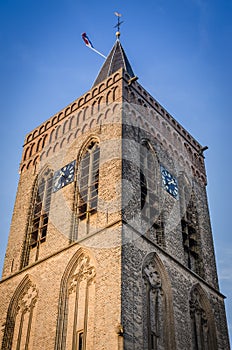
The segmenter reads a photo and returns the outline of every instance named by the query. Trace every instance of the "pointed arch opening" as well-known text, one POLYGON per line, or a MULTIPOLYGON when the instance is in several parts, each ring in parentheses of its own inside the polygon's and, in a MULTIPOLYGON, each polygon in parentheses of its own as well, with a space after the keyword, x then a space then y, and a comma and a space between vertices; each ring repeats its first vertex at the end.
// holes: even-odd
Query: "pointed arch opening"
POLYGON ((144 321, 143 327, 144 349, 152 350, 167 349, 176 349, 174 334, 174 322, 172 297, 170 281, 169 280, 168 275, 160 259, 156 253, 149 253, 145 258, 142 266, 143 288, 143 311, 144 313, 143 317, 144 321))
POLYGON ((46 241, 49 218, 50 205, 51 201, 52 191, 53 177, 53 173, 50 168, 46 167, 38 176, 33 187, 33 191, 32 195, 31 204, 27 229, 22 255, 21 264, 21 268, 25 267, 31 262, 37 261, 39 257, 41 245, 46 241))
POLYGON ((89 219, 89 217, 97 212, 98 198, 99 173, 100 151, 99 142, 95 139, 91 139, 84 147, 80 157, 78 171, 78 194, 79 192, 78 201, 78 216, 79 220, 89 219))
POLYGON ((140 191, 141 195, 140 199, 141 217, 143 225, 143 228, 149 237, 158 244, 165 248, 164 225, 164 213, 161 208, 160 201, 160 184, 159 163, 158 158, 153 148, 148 140, 142 140, 140 147, 140 191))
POLYGON ((206 293, 198 283, 192 289, 190 293, 190 298, 189 303, 190 311, 191 327, 192 349, 195 350, 214 350, 218 349, 216 335, 216 330, 213 313, 212 312, 211 306, 206 293))
POLYGON ((95 278, 96 273, 95 266, 95 261, 86 249, 80 248, 71 259, 67 266, 62 278, 60 291, 59 306, 57 322, 57 327, 55 349, 60 350, 64 349, 69 350, 75 349, 82 350, 94 348, 93 339, 94 326, 95 278))
POLYGON ((70 243, 78 239, 76 238, 81 238, 90 232, 91 228, 92 221, 96 221, 96 216, 98 205, 99 170, 100 156, 100 151, 99 140, 93 136, 85 142, 78 155, 77 160, 77 178, 74 196, 73 209, 72 228, 70 238, 70 243))
POLYGON ((27 274, 16 289, 14 294, 10 302, 8 309, 2 344, 2 350, 23 349, 28 350, 32 348, 32 333, 34 322, 35 312, 35 308, 38 297, 38 291, 35 282, 27 274))
POLYGON ((202 260, 201 239, 199 231, 198 215, 197 206, 197 199, 195 194, 188 181, 182 176, 181 182, 182 184, 180 200, 181 198, 181 211, 182 215, 181 222, 182 240, 183 244, 185 265, 204 279, 204 268, 202 260))

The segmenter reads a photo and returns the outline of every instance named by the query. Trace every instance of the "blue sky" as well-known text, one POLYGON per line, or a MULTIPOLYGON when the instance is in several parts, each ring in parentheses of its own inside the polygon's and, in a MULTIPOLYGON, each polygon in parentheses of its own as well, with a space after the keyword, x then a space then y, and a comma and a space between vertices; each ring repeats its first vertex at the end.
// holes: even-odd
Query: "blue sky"
POLYGON ((0 2, 0 77, 1 143, 0 206, 1 213, 0 232, 1 236, 0 253, 0 263, 2 267, 18 181, 18 170, 25 134, 84 93, 90 88, 103 62, 102 58, 87 48, 82 41, 80 34, 85 30, 98 50, 107 55, 114 43, 116 18, 113 11, 122 12, 124 22, 121 29, 121 41, 135 73, 139 77, 139 81, 201 144, 210 146, 205 154, 208 177, 208 194, 221 292, 227 296, 226 304, 228 320, 232 334, 232 236, 230 218, 232 193, 231 188, 232 160, 230 143, 231 139, 231 122, 232 100, 231 96, 232 66, 232 0, 145 0, 141 2, 132 1, 48 0, 5 0, 0 2))

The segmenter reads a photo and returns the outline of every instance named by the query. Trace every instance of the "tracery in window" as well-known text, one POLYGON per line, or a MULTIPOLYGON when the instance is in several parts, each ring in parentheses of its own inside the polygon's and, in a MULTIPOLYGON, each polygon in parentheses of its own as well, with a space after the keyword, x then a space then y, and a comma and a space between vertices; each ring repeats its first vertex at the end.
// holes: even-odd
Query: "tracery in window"
POLYGON ((164 346, 163 331, 164 326, 163 313, 163 299, 162 284, 160 276, 155 265, 151 262, 144 267, 143 275, 146 285, 147 318, 148 340, 148 350, 157 350, 160 346, 164 346))
POLYGON ((47 232, 52 191, 53 175, 50 169, 46 169, 38 178, 34 188, 32 200, 32 205, 27 233, 22 258, 22 267, 27 266, 30 260, 32 262, 38 260, 41 244, 46 241, 47 232))
POLYGON ((98 200, 98 191, 99 175, 99 171, 100 149, 98 143, 95 141, 91 141, 86 148, 84 153, 80 162, 78 179, 79 185, 78 213, 79 220, 82 220, 86 218, 88 219, 90 215, 94 214, 97 210, 98 200))
POLYGON ((166 271, 156 253, 149 253, 145 259, 143 266, 142 274, 144 283, 144 308, 143 306, 144 314, 144 349, 153 350, 175 349, 175 345, 173 323, 173 315, 171 295, 171 290, 166 271))
POLYGON ((148 141, 144 140, 141 144, 140 149, 140 180, 141 202, 141 218, 144 224, 146 222, 146 232, 152 240, 153 239, 158 244, 162 246, 166 245, 165 244, 164 235, 164 215, 160 207, 160 197, 159 188, 160 184, 159 177, 159 167, 157 158, 154 151, 148 141))
POLYGON ((36 287, 34 283, 26 276, 19 285, 16 290, 11 300, 8 310, 3 339, 2 344, 2 350, 31 350, 33 342, 32 336, 33 324, 35 308, 38 296, 38 292, 36 287))
POLYGON ((96 273, 93 260, 86 252, 81 249, 79 249, 69 263, 66 269, 61 282, 59 308, 59 312, 57 320, 57 328, 55 350, 70 350, 74 349, 81 350, 94 349, 94 343, 93 335, 94 331, 94 319, 95 297, 95 277, 96 273))
POLYGON ((192 339, 192 350, 212 350, 217 349, 217 342, 215 336, 216 332, 211 309, 210 304, 205 294, 199 285, 197 285, 192 289, 189 302, 190 308, 191 325, 192 339))

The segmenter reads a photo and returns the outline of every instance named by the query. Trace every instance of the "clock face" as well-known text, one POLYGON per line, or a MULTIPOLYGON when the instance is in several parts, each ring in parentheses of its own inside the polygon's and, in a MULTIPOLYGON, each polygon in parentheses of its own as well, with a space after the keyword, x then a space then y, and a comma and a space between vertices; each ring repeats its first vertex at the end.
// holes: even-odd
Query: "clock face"
POLYGON ((162 165, 160 168, 161 170, 162 182, 164 189, 176 199, 178 199, 178 192, 179 194, 178 188, 178 184, 176 178, 170 174, 168 170, 166 170, 162 165))
POLYGON ((65 166, 59 170, 55 172, 53 180, 53 192, 57 192, 60 189, 71 183, 74 179, 75 169, 75 165, 76 161, 75 160, 65 166))

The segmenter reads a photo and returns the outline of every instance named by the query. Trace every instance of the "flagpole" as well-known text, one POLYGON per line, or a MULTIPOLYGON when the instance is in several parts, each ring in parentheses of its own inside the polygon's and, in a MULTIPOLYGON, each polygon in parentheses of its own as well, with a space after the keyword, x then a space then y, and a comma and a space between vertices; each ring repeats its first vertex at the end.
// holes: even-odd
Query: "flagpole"
POLYGON ((94 48, 90 46, 86 45, 87 46, 95 52, 101 56, 106 59, 107 57, 98 51, 94 48))

